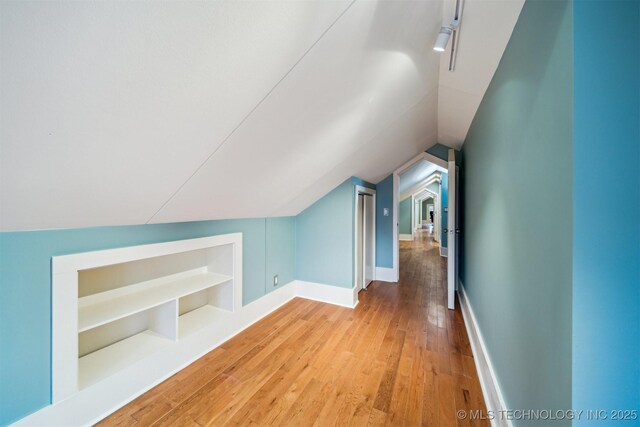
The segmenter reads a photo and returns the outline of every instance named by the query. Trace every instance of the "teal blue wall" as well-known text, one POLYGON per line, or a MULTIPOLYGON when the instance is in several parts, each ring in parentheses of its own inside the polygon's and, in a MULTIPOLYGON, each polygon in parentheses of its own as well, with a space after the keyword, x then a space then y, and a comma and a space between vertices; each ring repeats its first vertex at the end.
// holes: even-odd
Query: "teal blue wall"
POLYGON ((296 279, 306 281, 349 288, 353 288, 354 220, 354 181, 350 178, 302 212, 296 218, 296 279))
POLYGON ((265 265, 266 276, 265 279, 265 288, 267 292, 277 289, 273 284, 273 279, 274 275, 278 275, 278 287, 286 284, 295 279, 295 217, 266 218, 265 231, 266 236, 265 265))
POLYGON ((243 303, 247 304, 274 290, 273 276, 278 274, 280 286, 297 279, 345 287, 353 287, 354 207, 355 185, 376 189, 374 185, 354 177, 348 180, 296 217, 225 220, 167 224, 8 233, 0 233, 0 357, 2 361, 0 375, 0 425, 7 424, 50 404, 51 286, 50 262, 51 256, 238 232, 243 232, 243 303))
MULTIPOLYGON (((426 152, 440 159, 448 162, 448 152, 450 147, 437 143, 426 150, 426 152)), ((459 165, 461 161, 461 152, 456 150, 455 149, 455 154, 456 164, 459 165)))
POLYGON ((358 185, 367 188, 371 189, 376 190, 376 185, 363 180, 361 178, 355 177, 351 177, 351 181, 354 186, 358 185))
MULTIPOLYGON (((474 311, 508 407, 514 409, 571 409, 571 379, 572 215, 572 9, 569 1, 530 1, 526 2, 498 68, 476 114, 463 147, 464 190, 463 207, 465 213, 462 231, 465 244, 461 260, 464 264, 462 281, 474 311)), ((548 423, 515 421, 514 425, 539 425, 548 423)), ((598 26, 598 34, 609 26, 598 26)))
POLYGON ((409 197, 399 203, 399 234, 412 234, 411 225, 411 219, 412 199, 413 198, 409 197))
POLYGON ((0 368, 0 426, 12 422, 50 403, 51 291, 50 261, 52 256, 127 246, 161 242, 235 232, 243 232, 243 304, 253 301, 272 289, 272 275, 278 273, 282 284, 293 279, 294 218, 250 219, 163 224, 45 231, 0 233, 0 368))
POLYGON ((442 176, 440 205, 441 203, 441 214, 442 220, 440 225, 442 230, 440 246, 447 249, 448 234, 444 232, 444 229, 448 227, 448 214, 447 210, 448 204, 448 174, 443 172, 442 176))
MULTIPOLYGON (((575 409, 596 410, 640 410, 640 105, 640 3, 636 1, 581 1, 574 1, 574 73, 573 214, 573 405, 575 409), (597 205, 593 204, 597 193, 597 205)), ((602 425, 639 426, 640 421, 612 420, 605 421, 579 421, 576 425, 602 425)))
POLYGON ((394 175, 390 175, 376 185, 376 267, 393 268, 393 176, 394 175), (384 208, 388 209, 388 216, 384 216, 384 208))
POLYGON ((425 151, 430 154, 431 154, 436 157, 440 158, 441 160, 448 161, 448 153, 449 147, 443 145, 438 143, 432 146, 425 151))

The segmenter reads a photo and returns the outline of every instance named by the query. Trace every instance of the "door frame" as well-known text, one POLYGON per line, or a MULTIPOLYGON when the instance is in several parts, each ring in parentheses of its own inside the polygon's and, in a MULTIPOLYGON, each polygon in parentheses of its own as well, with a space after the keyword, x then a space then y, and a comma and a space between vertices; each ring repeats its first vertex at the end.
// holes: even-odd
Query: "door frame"
POLYGON ((459 170, 455 160, 455 149, 449 149, 448 156, 448 193, 447 202, 448 210, 447 225, 448 243, 447 250, 448 254, 447 261, 447 302, 448 308, 453 310, 455 307, 455 292, 457 288, 458 276, 458 247, 459 243, 458 238, 459 234, 459 170))
POLYGON ((393 238, 393 261, 392 274, 396 283, 399 279, 399 200, 400 196, 399 189, 399 178, 402 173, 406 171, 419 161, 424 160, 432 163, 446 170, 448 169, 448 163, 445 161, 433 155, 426 152, 421 152, 395 170, 393 173, 393 230, 392 234, 393 238))
MULTIPOLYGON (((373 280, 376 281, 376 199, 376 190, 365 187, 357 184, 354 189, 353 204, 353 240, 354 244, 353 261, 353 279, 354 287, 361 289, 366 289, 365 287, 361 287, 357 282, 357 256, 359 249, 359 243, 356 237, 357 233, 356 227, 358 223, 357 214, 358 216, 358 196, 361 194, 367 194, 373 198, 373 211, 372 213, 374 226, 373 227, 372 245, 373 255, 373 280)), ((366 263, 365 258, 363 253, 363 263, 366 263)), ((366 268, 366 264, 363 269, 363 275, 366 268)))

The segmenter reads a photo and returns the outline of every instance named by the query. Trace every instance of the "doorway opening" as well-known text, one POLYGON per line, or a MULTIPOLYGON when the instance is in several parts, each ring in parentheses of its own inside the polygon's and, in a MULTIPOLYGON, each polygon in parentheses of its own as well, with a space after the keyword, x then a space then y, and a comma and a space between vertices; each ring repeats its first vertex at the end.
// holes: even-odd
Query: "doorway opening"
POLYGON ((458 272, 458 261, 457 242, 458 238, 457 197, 457 182, 458 168, 455 162, 455 152, 450 148, 447 161, 425 152, 421 153, 393 172, 393 194, 394 200, 393 221, 395 226, 393 232, 393 272, 397 280, 399 276, 399 252, 400 240, 413 240, 424 224, 423 211, 430 204, 434 205, 428 220, 433 216, 432 226, 427 223, 428 227, 433 227, 433 239, 438 243, 441 257, 447 257, 447 279, 448 285, 447 304, 450 309, 454 309, 458 272))
POLYGON ((375 224, 376 194, 375 190, 360 186, 356 186, 355 191, 355 219, 355 241, 354 248, 355 252, 354 261, 354 280, 357 291, 363 290, 367 288, 371 282, 375 280, 375 224))

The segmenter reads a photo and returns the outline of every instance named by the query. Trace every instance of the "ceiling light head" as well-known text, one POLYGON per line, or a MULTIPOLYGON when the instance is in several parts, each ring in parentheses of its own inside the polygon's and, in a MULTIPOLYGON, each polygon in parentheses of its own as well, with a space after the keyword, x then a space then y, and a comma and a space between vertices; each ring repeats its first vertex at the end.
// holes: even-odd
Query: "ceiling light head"
POLYGON ((444 52, 450 37, 453 32, 453 28, 449 27, 441 27, 440 31, 433 49, 438 52, 444 52))

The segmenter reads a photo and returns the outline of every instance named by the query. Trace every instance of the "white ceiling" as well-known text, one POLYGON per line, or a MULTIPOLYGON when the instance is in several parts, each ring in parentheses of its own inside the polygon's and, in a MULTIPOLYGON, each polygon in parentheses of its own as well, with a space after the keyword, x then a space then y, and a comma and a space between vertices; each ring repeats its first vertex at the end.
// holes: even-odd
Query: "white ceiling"
POLYGON ((432 163, 425 160, 421 160, 417 162, 409 169, 399 176, 399 190, 400 194, 406 193, 408 191, 417 184, 424 181, 436 171, 446 172, 446 170, 432 163))
MULTIPOLYGON (((270 1, 164 2, 110 2, 42 1, 0 2, 0 231, 166 222, 297 214, 352 174, 375 183, 417 153, 436 143, 448 123, 446 101, 455 109, 467 101, 442 99, 448 89, 467 92, 474 75, 444 78, 438 55, 431 49, 443 17, 442 1, 322 1, 270 1)), ((491 70, 488 82, 505 46, 490 46, 486 56, 469 55, 491 70)), ((463 22, 472 21, 472 3, 505 4, 509 12, 514 1, 468 0, 463 22)), ((462 38, 456 74, 467 68, 462 38)), ((482 30, 495 32, 490 22, 482 30)))
MULTIPOLYGON (((448 71, 451 46, 450 42, 446 52, 442 54, 440 69, 438 112, 438 142, 453 148, 460 149, 465 139, 472 121, 498 65, 519 16, 525 0, 464 0, 463 14, 459 32, 455 68, 453 72, 448 71)), ((443 9, 443 20, 448 23, 454 15, 455 2, 446 0, 443 9)))

